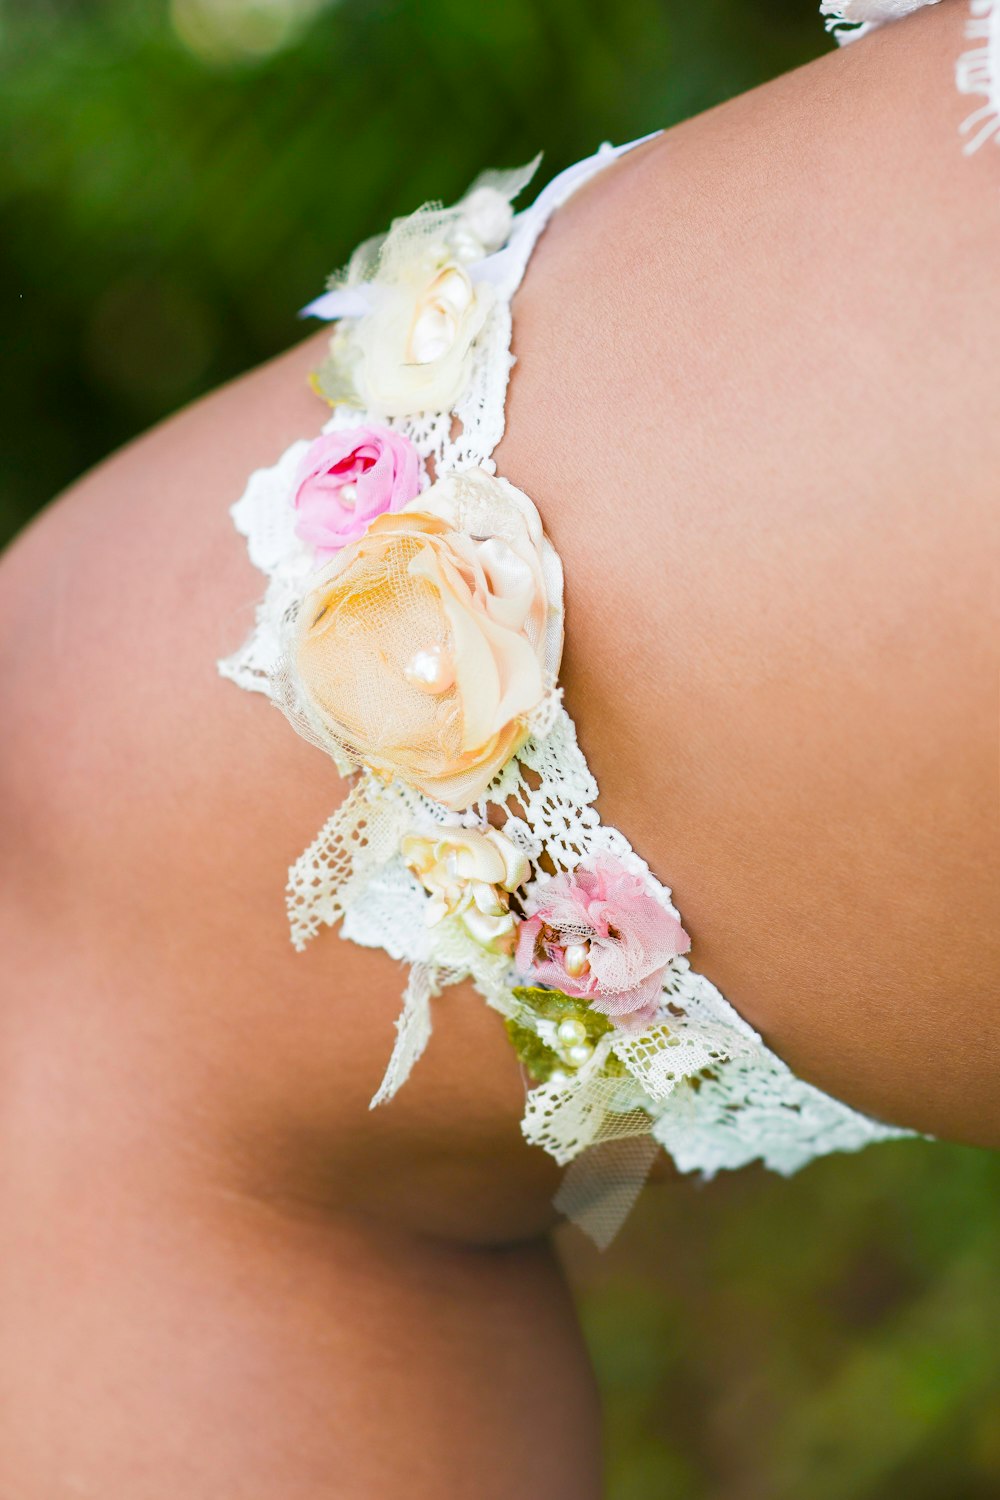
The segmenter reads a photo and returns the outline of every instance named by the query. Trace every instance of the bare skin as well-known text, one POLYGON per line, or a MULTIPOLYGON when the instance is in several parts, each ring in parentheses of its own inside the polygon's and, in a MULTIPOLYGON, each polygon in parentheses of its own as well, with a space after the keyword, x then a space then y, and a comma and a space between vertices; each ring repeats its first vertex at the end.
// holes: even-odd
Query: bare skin
MULTIPOLYGON (((546 1239, 557 1172, 518 1136, 523 1084, 499 1022, 469 991, 445 995, 431 1049, 390 1109, 366 1111, 389 1049, 403 976, 386 957, 327 937, 294 956, 282 912, 283 873, 345 791, 329 764, 263 703, 217 678, 213 660, 240 643, 261 587, 225 512, 251 470, 317 430, 323 415, 305 385, 321 335, 157 429, 81 481, 11 551, 2 568, 0 672, 8 724, 2 742, 3 1212, 0 1216, 0 1492, 26 1500, 126 1494, 130 1500, 509 1497, 584 1500, 599 1494, 598 1408, 568 1300, 546 1239)), ((612 168, 562 210, 541 242, 516 305, 514 375, 499 469, 534 497, 567 568, 569 633, 562 681, 602 791, 601 810, 674 886, 702 968, 800 1073, 863 1109, 951 1138, 1000 1145, 996 1024, 996 594, 989 577, 997 540, 1000 199, 996 157, 960 158, 951 77, 965 6, 946 3, 673 131, 612 168)))

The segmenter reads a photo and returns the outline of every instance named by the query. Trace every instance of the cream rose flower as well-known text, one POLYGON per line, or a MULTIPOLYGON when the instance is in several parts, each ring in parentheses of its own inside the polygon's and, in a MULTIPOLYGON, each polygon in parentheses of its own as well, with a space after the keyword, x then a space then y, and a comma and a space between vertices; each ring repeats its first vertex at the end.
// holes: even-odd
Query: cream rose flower
POLYGON ((350 308, 332 337, 328 356, 314 377, 317 390, 331 402, 361 408, 383 418, 453 410, 468 386, 476 341, 496 300, 489 277, 481 277, 475 268, 507 242, 515 219, 510 202, 532 177, 540 158, 522 168, 482 174, 458 204, 445 209, 428 206, 394 222, 387 234, 361 245, 326 299, 342 297, 350 308))
POLYGON ((344 548, 326 568, 297 612, 289 654, 294 704, 289 713, 308 737, 338 748, 386 779, 396 777, 455 811, 469 806, 528 738, 528 718, 555 684, 562 645, 562 577, 558 557, 543 535, 535 505, 514 486, 477 468, 443 478, 399 513, 377 516, 362 539, 344 548))
POLYGON ((453 409, 468 384, 474 342, 484 325, 494 301, 493 288, 486 282, 474 285, 467 271, 443 246, 433 247, 401 263, 392 277, 381 279, 371 286, 372 311, 361 318, 344 320, 332 336, 329 355, 317 373, 316 382, 320 393, 335 403, 344 402, 386 418, 453 409))
POLYGON ((432 837, 414 833, 402 838, 400 849, 403 859, 429 893, 426 914, 428 926, 435 926, 447 916, 457 916, 471 936, 478 942, 495 952, 513 951, 517 920, 509 908, 509 894, 525 882, 530 874, 529 860, 505 834, 492 828, 484 832, 457 828, 442 829, 432 837))

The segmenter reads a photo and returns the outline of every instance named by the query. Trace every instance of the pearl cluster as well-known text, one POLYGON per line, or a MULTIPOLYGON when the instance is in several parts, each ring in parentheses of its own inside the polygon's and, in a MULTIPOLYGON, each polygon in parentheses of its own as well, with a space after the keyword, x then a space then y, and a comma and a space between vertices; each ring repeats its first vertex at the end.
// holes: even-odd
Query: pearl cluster
MULTIPOLYGON (((589 1039, 585 1023, 577 1017, 566 1017, 556 1026, 556 1038, 559 1044, 558 1053, 563 1062, 574 1072, 586 1064, 593 1055, 594 1047, 589 1039)), ((558 1083, 568 1082, 570 1075, 562 1070, 555 1070, 551 1075, 551 1081, 558 1083)))

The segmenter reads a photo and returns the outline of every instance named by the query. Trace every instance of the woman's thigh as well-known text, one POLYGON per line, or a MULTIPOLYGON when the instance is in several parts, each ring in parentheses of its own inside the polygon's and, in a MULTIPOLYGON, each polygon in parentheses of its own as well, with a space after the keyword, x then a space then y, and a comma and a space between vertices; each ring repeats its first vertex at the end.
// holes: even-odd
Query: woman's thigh
MULTIPOLYGON (((997 1138, 996 1054, 988 1025, 997 969, 991 912, 996 599, 986 577, 1000 458, 993 360, 1000 330, 996 164, 960 160, 951 72, 963 6, 945 5, 685 126, 609 170, 560 213, 543 239, 516 305, 514 374, 500 469, 535 498, 568 571, 567 699, 602 789, 601 809, 674 888, 694 938, 694 960, 800 1072, 856 1104, 916 1126, 983 1141, 997 1138)), ((370 1116, 405 976, 393 961, 325 934, 302 956, 289 946, 282 899, 285 871, 345 793, 330 764, 265 704, 218 678, 214 661, 240 644, 262 587, 225 512, 251 470, 318 429, 324 414, 305 384, 323 343, 320 335, 137 442, 82 482, 31 529, 3 563, 0 638, 8 725, 0 752, 0 786, 10 821, 2 853, 5 1106, 21 1169, 9 1178, 30 1233, 15 1235, 3 1263, 45 1317, 47 1277, 78 1278, 88 1347, 126 1322, 96 1231, 79 1236, 75 1261, 54 1233, 70 1183, 105 1230, 120 1224, 131 1274, 172 1277, 128 1205, 176 1201, 196 1231, 223 1204, 332 1225, 326 1251, 358 1269, 341 1316, 375 1337, 366 1308, 392 1267, 365 1236, 394 1235, 395 1255, 434 1281, 426 1246, 484 1258, 483 1298, 497 1307, 492 1267, 520 1278, 524 1359, 532 1361, 531 1313, 558 1296, 499 1247, 545 1231, 555 1171, 517 1132, 524 1088, 498 1019, 467 989, 442 996, 432 1046, 396 1102, 370 1116)), ((279 1304, 306 1265, 290 1251, 269 1295, 279 1304)), ((333 1349, 329 1399, 350 1372, 333 1349)), ((567 1369, 580 1354, 563 1322, 567 1369)), ((512 1381, 513 1345, 496 1357, 512 1381)))
POLYGON ((1000 1145, 1000 1054, 995 1038, 1000 858, 996 799, 1000 408, 995 369, 1000 337, 1000 165, 993 151, 963 159, 958 127, 967 107, 952 78, 968 7, 949 0, 672 131, 589 184, 550 224, 515 306, 515 366, 499 467, 536 499, 566 567, 568 633, 562 680, 602 793, 600 807, 670 884, 693 937, 692 959, 800 1074, 862 1109, 938 1134, 1000 1145))
POLYGON ((405 971, 385 955, 323 935, 305 955, 292 952, 284 910, 285 870, 345 793, 329 762, 296 738, 266 701, 219 679, 214 660, 239 645, 260 587, 225 511, 252 466, 269 461, 322 417, 304 384, 314 354, 301 349, 151 434, 87 478, 36 525, 3 563, 4 690, 10 715, 0 765, 5 813, 0 920, 3 973, 0 1269, 0 1491, 27 1500, 126 1493, 133 1500, 230 1495, 248 1500, 531 1495, 587 1500, 599 1494, 600 1420, 589 1366, 555 1256, 545 1241, 558 1171, 519 1136, 524 1087, 500 1021, 466 985, 446 992, 437 1005, 438 1035, 401 1096, 374 1114, 367 1108, 390 1053, 405 971))
MULTIPOLYGON (((989 1050, 972 1040, 993 997, 995 594, 989 590, 999 443, 993 361, 1000 333, 1000 294, 993 271, 1000 218, 993 174, 958 157, 951 69, 962 7, 946 3, 679 128, 598 177, 558 215, 540 244, 515 307, 515 367, 500 468, 535 498, 567 568, 568 626, 563 683, 602 792, 602 811, 674 887, 694 939, 693 960, 804 1074, 858 1105, 920 1127, 976 1138, 996 1073, 989 1050)), ((135 443, 84 480, 34 525, 3 563, 3 675, 10 711, 0 764, 12 835, 4 855, 19 962, 53 1017, 88 993, 88 1014, 136 1058, 169 1058, 231 1145, 247 1135, 259 1173, 276 1141, 277 1169, 342 1195, 378 1180, 381 1202, 396 1174, 380 1152, 398 1153, 401 1200, 437 1181, 475 1238, 543 1225, 553 1174, 517 1137, 523 1086, 499 1022, 466 990, 443 996, 433 1046, 396 1102, 370 1117, 365 1109, 388 1053, 404 975, 391 960, 324 935, 302 956, 291 951, 283 909, 284 873, 346 791, 327 758, 297 738, 261 697, 238 692, 214 667, 246 634, 262 586, 226 513, 249 473, 323 420, 306 380, 324 341, 320 334, 135 443), (332 1139, 351 1143, 324 1175, 315 1163, 332 1139), (482 1159, 484 1193, 471 1192, 469 1163, 482 1159)))

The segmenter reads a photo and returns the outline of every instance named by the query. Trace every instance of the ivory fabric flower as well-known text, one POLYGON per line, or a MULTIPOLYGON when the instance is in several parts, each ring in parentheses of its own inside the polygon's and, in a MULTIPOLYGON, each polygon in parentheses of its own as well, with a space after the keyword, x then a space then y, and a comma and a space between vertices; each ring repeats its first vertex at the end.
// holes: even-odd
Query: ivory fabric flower
POLYGON ((358 296, 362 310, 343 317, 330 341, 329 354, 314 377, 316 390, 333 404, 347 404, 387 417, 452 411, 468 386, 477 339, 496 300, 490 278, 477 275, 475 267, 507 241, 515 218, 510 203, 532 177, 540 158, 524 167, 483 174, 451 209, 428 206, 394 222, 387 235, 366 242, 356 251, 345 273, 332 283, 332 295, 358 296))
POLYGON ((299 470, 292 502, 298 512, 295 534, 314 546, 317 561, 326 561, 346 545, 360 538, 377 515, 401 509, 419 494, 421 486, 420 459, 414 446, 406 436, 384 427, 368 426, 323 435, 308 448, 299 470))
POLYGON ((687 951, 691 943, 680 922, 649 893, 644 882, 611 855, 599 855, 590 863, 545 882, 528 900, 525 920, 520 924, 515 962, 520 973, 571 996, 585 999, 619 1029, 639 1032, 656 1018, 661 1002, 663 980, 673 958, 687 951))
POLYGON ((393 274, 372 284, 372 310, 361 318, 343 320, 332 335, 328 356, 316 374, 317 388, 334 404, 342 402, 387 417, 451 410, 464 392, 470 375, 474 341, 485 323, 495 297, 489 283, 474 285, 465 267, 442 245, 430 244, 401 259, 393 274))
POLYGON ((427 906, 427 924, 432 927, 449 915, 458 917, 472 937, 494 952, 511 951, 517 923, 509 909, 508 896, 527 880, 531 868, 528 859, 506 835, 492 828, 482 832, 470 829, 443 828, 432 837, 416 833, 404 836, 399 849, 406 863, 432 897, 427 906))
POLYGON ((325 569, 299 609, 290 650, 292 674, 310 737, 334 744, 387 780, 396 777, 456 811, 469 806, 528 738, 528 718, 555 683, 562 646, 562 571, 532 502, 515 487, 477 468, 443 478, 401 512, 377 516, 363 537, 341 550, 325 569))

